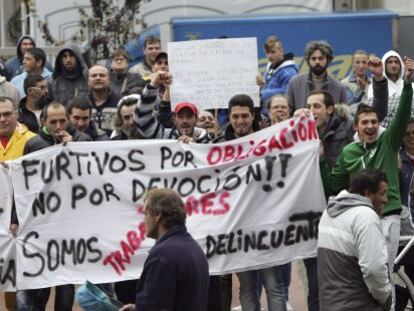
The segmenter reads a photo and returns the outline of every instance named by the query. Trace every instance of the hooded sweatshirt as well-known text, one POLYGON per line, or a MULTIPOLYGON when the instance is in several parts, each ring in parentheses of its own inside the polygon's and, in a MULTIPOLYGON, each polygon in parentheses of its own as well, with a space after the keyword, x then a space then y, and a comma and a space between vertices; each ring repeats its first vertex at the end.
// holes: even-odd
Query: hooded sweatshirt
POLYGON ((391 285, 389 280, 387 267, 388 257, 385 239, 383 235, 380 220, 374 209, 371 200, 366 197, 343 190, 338 196, 331 198, 319 224, 318 249, 318 267, 320 310, 334 310, 338 311, 345 310, 365 310, 369 311, 384 310, 391 304, 391 285))
MULTIPOLYGON (((32 42, 34 47, 36 47, 36 44, 33 38, 27 35, 22 35, 18 40, 16 48, 16 56, 13 57, 8 60, 5 65, 6 77, 9 81, 16 76, 21 74, 24 70, 22 66, 23 56, 20 50, 20 48, 21 44, 24 39, 30 39, 32 42)), ((52 66, 46 60, 45 66, 49 71, 53 71, 52 66)))
MULTIPOLYGON (((383 69, 383 73, 387 80, 388 91, 388 95, 387 112, 385 117, 381 123, 381 126, 388 127, 392 120, 395 116, 403 87, 404 83, 403 78, 405 65, 401 57, 396 51, 390 50, 382 56, 383 69), (394 82, 387 76, 385 68, 385 62, 391 57, 395 57, 398 59, 401 66, 401 69, 399 73, 399 78, 394 82)), ((371 100, 368 102, 372 102, 373 96, 373 85, 370 85, 368 92, 368 98, 371 100)), ((414 116, 414 106, 411 110, 411 115, 414 116)))
POLYGON ((71 99, 77 96, 81 96, 88 97, 88 68, 84 60, 78 47, 74 45, 70 46, 67 46, 60 50, 56 57, 55 66, 55 70, 51 79, 48 80, 49 93, 49 97, 65 104, 71 99), (69 72, 62 64, 62 56, 65 51, 69 51, 75 55, 77 62, 75 69, 69 72))
MULTIPOLYGON (((400 95, 402 91, 404 82, 403 83, 404 63, 400 55, 396 52, 392 50, 390 50, 383 55, 382 59, 383 69, 383 73, 385 77, 386 77, 388 81, 388 85, 389 97, 391 97, 395 95, 395 94, 400 95), (391 57, 395 57, 399 60, 401 67, 398 80, 394 82, 387 76, 385 68, 385 64, 388 58, 390 58, 391 57)), ((368 98, 373 98, 373 88, 371 84, 368 90, 368 98)))
POLYGON ((356 141, 344 147, 331 172, 330 173, 326 159, 321 162, 321 173, 326 196, 333 195, 348 187, 349 179, 353 173, 369 167, 378 169, 385 172, 389 183, 389 187, 387 193, 388 201, 385 205, 383 212, 383 216, 394 214, 399 214, 401 211, 401 206, 399 186, 398 152, 402 144, 403 137, 410 118, 410 112, 412 104, 413 90, 411 83, 405 84, 400 98, 400 102, 397 112, 388 129, 384 130, 379 129, 377 138, 374 142, 369 144, 365 142, 360 141, 358 135, 356 135, 356 141))

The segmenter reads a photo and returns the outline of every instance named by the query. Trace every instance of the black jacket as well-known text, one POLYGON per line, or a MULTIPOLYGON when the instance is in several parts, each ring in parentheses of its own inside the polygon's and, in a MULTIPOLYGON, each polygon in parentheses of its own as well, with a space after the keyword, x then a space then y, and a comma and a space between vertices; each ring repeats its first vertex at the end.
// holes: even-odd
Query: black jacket
MULTIPOLYGON (((230 123, 226 126, 226 127, 223 134, 222 134, 215 139, 214 139, 213 143, 219 143, 227 141, 230 141, 237 138, 239 138, 235 136, 234 130, 230 123)), ((260 130, 260 126, 255 118, 252 125, 253 131, 254 132, 256 132, 260 130)))
POLYGON ((205 311, 207 307, 209 288, 209 275, 207 258, 200 247, 187 231, 185 226, 177 226, 170 229, 158 239, 154 247, 150 250, 149 255, 146 259, 141 277, 137 287, 136 304, 136 310, 159 310, 182 311, 205 311))
POLYGON ((76 96, 80 96, 87 97, 89 92, 88 81, 88 68, 82 56, 78 47, 73 45, 62 48, 57 55, 55 63, 55 69, 52 77, 48 80, 49 96, 50 98, 66 104, 76 96), (62 56, 65 51, 69 51, 73 53, 77 60, 77 67, 71 72, 67 71, 62 64, 62 56))
MULTIPOLYGON (((25 146, 24 151, 24 155, 43 149, 61 143, 52 136, 46 133, 41 129, 38 134, 38 135, 28 140, 25 146)), ((73 141, 91 141, 91 138, 86 134, 82 132, 78 131, 72 127, 68 127, 67 130, 69 134, 73 136, 73 141)))
POLYGON ((90 121, 89 126, 86 130, 85 133, 94 141, 104 141, 109 140, 109 136, 106 133, 106 132, 100 129, 98 129, 93 121, 90 121))
POLYGON ((19 104, 18 113, 19 111, 18 122, 19 122, 27 126, 27 128, 31 131, 35 133, 38 133, 40 128, 38 120, 35 114, 31 111, 26 108, 26 97, 22 98, 19 104))
POLYGON ((353 141, 353 136, 355 132, 353 128, 353 119, 345 117, 339 117, 337 113, 333 111, 333 113, 328 121, 328 123, 324 132, 320 138, 322 141, 324 148, 324 154, 330 168, 334 166, 337 158, 345 146, 353 141))
POLYGON ((133 94, 141 94, 146 84, 146 83, 138 73, 131 73, 127 72, 120 74, 110 71, 110 80, 111 82, 110 87, 113 92, 119 96, 123 96, 133 94))

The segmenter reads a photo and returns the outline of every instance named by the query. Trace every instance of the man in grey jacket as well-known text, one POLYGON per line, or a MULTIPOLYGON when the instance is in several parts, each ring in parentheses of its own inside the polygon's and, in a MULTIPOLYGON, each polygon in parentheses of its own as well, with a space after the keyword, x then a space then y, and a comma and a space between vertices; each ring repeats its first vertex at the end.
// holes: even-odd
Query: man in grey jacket
POLYGON ((335 103, 347 103, 347 92, 344 86, 327 72, 328 67, 333 58, 333 50, 327 41, 310 41, 306 47, 304 56, 310 69, 310 72, 295 76, 289 82, 286 93, 291 110, 291 114, 296 110, 305 106, 307 97, 312 90, 321 90, 328 91, 332 96, 335 103))
POLYGON ((356 173, 351 179, 349 190, 344 190, 335 197, 331 198, 319 224, 318 257, 318 268, 320 303, 320 311, 333 310, 337 311, 346 310, 389 310, 391 305, 391 296, 392 286, 390 282, 388 267, 388 257, 385 239, 383 235, 379 216, 387 199, 386 193, 388 186, 386 174, 378 170, 370 168, 356 173))

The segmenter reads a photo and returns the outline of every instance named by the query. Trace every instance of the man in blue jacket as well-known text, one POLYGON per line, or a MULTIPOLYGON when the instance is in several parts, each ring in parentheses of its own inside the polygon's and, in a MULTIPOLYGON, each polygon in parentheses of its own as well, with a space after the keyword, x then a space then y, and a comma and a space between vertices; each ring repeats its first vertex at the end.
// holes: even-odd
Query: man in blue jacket
POLYGON ((156 239, 156 244, 150 251, 144 266, 137 289, 136 304, 129 304, 122 307, 120 311, 145 310, 195 311, 203 311, 207 309, 209 285, 208 263, 205 255, 201 248, 187 231, 185 226, 186 214, 183 201, 177 193, 169 189, 153 189, 149 191, 145 199, 144 210, 147 237, 156 239))
POLYGON ((273 95, 286 93, 287 85, 291 78, 297 75, 299 70, 293 59, 293 53, 287 53, 285 55, 282 43, 276 36, 270 36, 266 41, 264 48, 269 63, 263 76, 258 76, 257 81, 258 85, 261 86, 261 99, 265 107, 267 106, 269 100, 273 95))

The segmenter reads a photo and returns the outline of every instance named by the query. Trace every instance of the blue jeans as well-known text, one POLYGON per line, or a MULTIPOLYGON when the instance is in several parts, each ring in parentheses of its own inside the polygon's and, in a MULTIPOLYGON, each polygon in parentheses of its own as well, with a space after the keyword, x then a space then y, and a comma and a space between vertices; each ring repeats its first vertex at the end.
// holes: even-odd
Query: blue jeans
POLYGON ((286 311, 286 303, 282 275, 278 266, 268 268, 237 273, 240 285, 240 301, 242 310, 251 311, 260 311, 260 298, 257 290, 258 274, 259 274, 267 295, 268 309, 270 311, 286 311))
POLYGON ((304 263, 306 270, 308 281, 308 310, 311 311, 319 311, 319 289, 318 284, 317 261, 317 257, 312 257, 314 258, 310 258, 304 259, 304 263))

